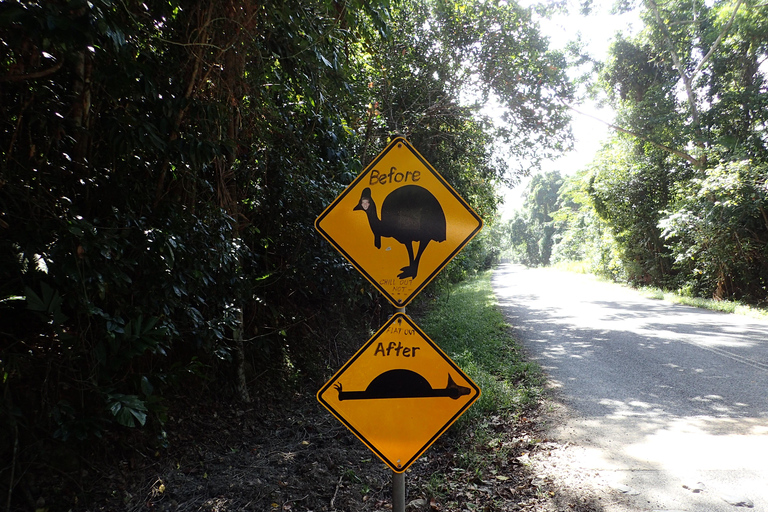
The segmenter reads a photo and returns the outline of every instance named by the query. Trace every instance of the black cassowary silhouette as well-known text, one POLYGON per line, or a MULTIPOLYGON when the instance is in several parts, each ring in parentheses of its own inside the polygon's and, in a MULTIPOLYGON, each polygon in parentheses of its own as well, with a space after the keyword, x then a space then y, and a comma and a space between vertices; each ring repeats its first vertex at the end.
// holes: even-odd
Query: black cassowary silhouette
POLYGON ((380 220, 378 216, 376 205, 372 199, 370 188, 364 188, 358 205, 353 209, 365 211, 373 234, 375 247, 381 249, 381 237, 391 237, 405 246, 409 257, 409 264, 402 268, 398 278, 403 279, 416 277, 420 258, 430 241, 441 242, 446 241, 446 221, 444 212, 438 200, 425 188, 415 185, 407 185, 396 189, 389 193, 382 203, 380 220), (415 258, 413 243, 419 243, 415 258))
POLYGON ((373 399, 408 398, 424 398, 447 397, 455 400, 462 396, 470 394, 470 388, 455 384, 449 373, 446 387, 441 389, 433 389, 427 380, 419 374, 410 370, 402 369, 394 369, 385 372, 375 378, 367 387, 365 391, 343 391, 341 382, 335 383, 334 388, 338 393, 338 401, 350 400, 373 399))

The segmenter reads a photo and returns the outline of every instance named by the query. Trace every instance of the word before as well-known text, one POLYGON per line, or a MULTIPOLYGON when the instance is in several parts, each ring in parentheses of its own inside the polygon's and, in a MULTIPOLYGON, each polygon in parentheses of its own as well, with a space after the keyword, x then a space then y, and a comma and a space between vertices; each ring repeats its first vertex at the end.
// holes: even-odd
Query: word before
POLYGON ((395 342, 390 342, 385 349, 383 343, 379 342, 374 353, 374 356, 380 355, 385 357, 390 355, 394 352, 393 356, 416 357, 416 351, 422 347, 403 347, 402 343, 398 342, 396 346, 395 342))
POLYGON ((396 167, 391 167, 389 173, 382 172, 376 169, 372 169, 369 179, 369 185, 385 185, 388 183, 404 183, 410 181, 415 182, 420 180, 421 171, 417 170, 404 172, 397 171, 396 167))

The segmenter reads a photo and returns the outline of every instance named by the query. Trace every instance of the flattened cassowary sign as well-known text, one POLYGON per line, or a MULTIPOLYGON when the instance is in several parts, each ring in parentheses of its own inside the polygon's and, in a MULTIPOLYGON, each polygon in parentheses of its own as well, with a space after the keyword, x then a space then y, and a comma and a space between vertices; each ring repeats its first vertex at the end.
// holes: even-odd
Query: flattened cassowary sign
POLYGON ((402 472, 428 448, 480 395, 480 390, 443 351, 423 333, 406 314, 396 313, 317 393, 318 400, 395 472, 402 472))
POLYGON ((482 220, 456 192, 404 138, 396 138, 341 194, 316 220, 315 227, 331 243, 396 307, 403 307, 481 230, 482 220))

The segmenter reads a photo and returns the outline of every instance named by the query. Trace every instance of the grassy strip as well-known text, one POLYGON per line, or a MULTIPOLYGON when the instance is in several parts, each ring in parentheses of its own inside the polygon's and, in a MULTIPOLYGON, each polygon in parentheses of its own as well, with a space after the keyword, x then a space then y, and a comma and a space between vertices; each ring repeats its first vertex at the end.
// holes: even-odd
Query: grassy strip
POLYGON ((486 272, 453 286, 432 300, 421 299, 411 312, 417 324, 481 389, 481 396, 458 420, 440 442, 450 446, 448 458, 431 458, 436 465, 424 483, 423 492, 446 510, 498 510, 498 494, 505 493, 515 498, 510 503, 529 498, 529 491, 535 493, 537 489, 522 484, 523 473, 513 467, 515 459, 539 441, 521 432, 520 425, 528 421, 523 415, 537 404, 543 388, 544 378, 539 366, 524 359, 499 308, 491 287, 491 272, 486 272), (496 487, 494 493, 467 492, 479 482, 496 487))
POLYGON ((451 287, 446 293, 426 304, 425 311, 415 320, 422 329, 481 389, 481 398, 459 419, 458 428, 465 427, 481 418, 504 412, 515 414, 535 404, 541 393, 543 380, 540 368, 534 363, 525 361, 509 331, 509 327, 498 307, 492 290, 489 271, 451 287))
MULTIPOLYGON (((768 319, 768 309, 744 304, 738 301, 708 299, 700 297, 694 297, 679 292, 663 290, 657 287, 639 287, 639 291, 646 297, 699 308, 746 316, 758 319, 768 319)), ((559 270, 585 274, 591 274, 588 262, 584 261, 573 262, 571 261, 557 262, 553 267, 559 270)))
POLYGON ((679 293, 667 291, 654 287, 643 287, 639 289, 643 295, 648 298, 668 301, 674 303, 728 313, 741 315, 759 319, 768 319, 768 311, 765 309, 743 304, 737 301, 723 300, 716 300, 687 296, 679 293))
POLYGON ((552 265, 552 267, 558 270, 582 274, 592 274, 591 269, 592 263, 586 260, 574 261, 560 261, 552 265))

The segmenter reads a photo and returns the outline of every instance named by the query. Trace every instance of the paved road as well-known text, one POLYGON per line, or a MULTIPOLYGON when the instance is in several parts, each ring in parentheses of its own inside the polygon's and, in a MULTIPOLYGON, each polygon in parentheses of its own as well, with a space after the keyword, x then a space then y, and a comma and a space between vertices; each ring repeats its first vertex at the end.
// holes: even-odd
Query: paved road
POLYGON ((576 274, 503 265, 494 272, 493 284, 499 303, 528 353, 543 366, 569 412, 552 433, 562 443, 572 444, 571 471, 597 475, 621 495, 624 505, 603 503, 603 510, 668 510, 722 512, 753 509, 768 512, 768 322, 687 307, 645 298, 636 291, 576 274))

